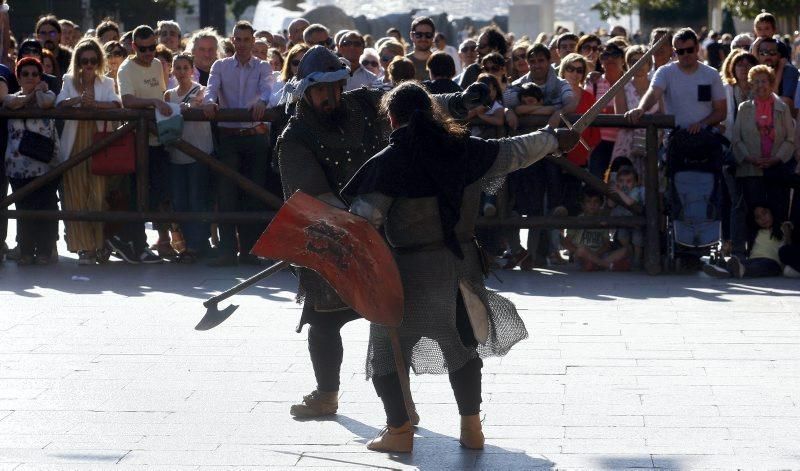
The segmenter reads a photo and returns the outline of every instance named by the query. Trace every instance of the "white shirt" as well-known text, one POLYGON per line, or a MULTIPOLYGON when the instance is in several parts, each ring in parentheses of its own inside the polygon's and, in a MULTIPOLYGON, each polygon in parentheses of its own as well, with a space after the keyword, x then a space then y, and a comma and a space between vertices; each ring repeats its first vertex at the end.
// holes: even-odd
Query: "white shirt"
POLYGON ((364 86, 371 88, 374 84, 377 78, 376 75, 369 71, 364 66, 359 66, 348 79, 344 91, 350 91, 358 89, 364 86))

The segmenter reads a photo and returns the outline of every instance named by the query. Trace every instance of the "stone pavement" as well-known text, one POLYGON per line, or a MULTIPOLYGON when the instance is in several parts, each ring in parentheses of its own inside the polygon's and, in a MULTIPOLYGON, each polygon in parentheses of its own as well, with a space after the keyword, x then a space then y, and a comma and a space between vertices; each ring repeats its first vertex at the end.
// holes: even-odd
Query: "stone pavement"
POLYGON ((293 421, 288 406, 314 387, 303 334, 293 333, 300 311, 293 301, 294 279, 287 273, 280 274, 232 300, 241 307, 226 323, 206 333, 192 330, 204 313, 201 301, 257 270, 253 268, 212 269, 199 265, 80 267, 64 256, 58 266, 18 268, 7 261, 0 270, 0 470, 87 469, 346 468, 412 469, 665 468, 800 468, 800 283, 796 280, 719 281, 700 275, 650 277, 646 275, 561 272, 501 273, 503 284, 492 278, 491 285, 516 301, 531 335, 504 358, 486 360, 483 409, 487 448, 481 453, 458 448, 458 416, 446 376, 411 377, 421 419, 412 455, 398 456, 368 452, 363 445, 381 428, 382 409, 362 370, 369 326, 361 320, 345 327, 346 348, 339 415, 326 421, 293 421))

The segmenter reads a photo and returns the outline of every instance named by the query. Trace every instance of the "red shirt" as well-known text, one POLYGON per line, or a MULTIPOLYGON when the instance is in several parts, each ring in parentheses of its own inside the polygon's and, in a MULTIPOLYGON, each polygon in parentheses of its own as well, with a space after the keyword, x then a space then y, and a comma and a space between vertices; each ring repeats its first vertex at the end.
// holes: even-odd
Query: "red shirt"
MULTIPOLYGON (((593 148, 598 145, 601 139, 599 127, 590 127, 585 129, 581 135, 582 138, 590 148, 589 151, 580 143, 572 150, 567 154, 568 160, 576 165, 583 167, 587 165, 589 156, 593 148)), ((593 94, 586 90, 582 90, 581 97, 575 112, 579 114, 585 113, 595 103, 595 98, 593 94)))

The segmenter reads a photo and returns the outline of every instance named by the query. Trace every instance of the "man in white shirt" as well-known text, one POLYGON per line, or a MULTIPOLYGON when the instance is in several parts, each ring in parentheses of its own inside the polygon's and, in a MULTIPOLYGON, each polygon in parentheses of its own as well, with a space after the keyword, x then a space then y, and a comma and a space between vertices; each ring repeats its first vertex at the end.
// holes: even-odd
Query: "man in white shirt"
POLYGON ((709 126, 715 126, 726 118, 727 111, 725 94, 719 74, 715 69, 700 62, 698 57, 699 45, 696 33, 690 28, 684 28, 674 34, 673 44, 678 60, 664 65, 657 70, 650 86, 637 107, 627 112, 625 116, 635 124, 648 108, 649 109, 663 97, 667 114, 674 115, 677 126, 687 129, 689 133, 694 134, 709 126))
POLYGON ((377 76, 360 65, 360 58, 364 51, 365 46, 365 42, 362 35, 356 31, 348 31, 340 36, 337 46, 337 50, 338 54, 350 63, 350 76, 347 81, 344 91, 351 91, 365 86, 370 87, 375 83, 377 76))

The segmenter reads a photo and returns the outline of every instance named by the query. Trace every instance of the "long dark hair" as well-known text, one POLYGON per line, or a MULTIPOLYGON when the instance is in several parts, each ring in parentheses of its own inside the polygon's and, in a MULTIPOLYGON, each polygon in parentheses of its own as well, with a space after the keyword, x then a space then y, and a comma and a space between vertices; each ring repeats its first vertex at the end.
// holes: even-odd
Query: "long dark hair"
POLYGON ((414 154, 419 151, 442 146, 459 145, 469 134, 468 129, 445 114, 424 88, 417 83, 408 81, 400 84, 384 96, 381 102, 381 115, 391 114, 399 125, 408 125, 409 136, 414 136, 411 143, 414 154))
POLYGON ((763 208, 768 210, 772 216, 773 223, 770 229, 770 238, 780 241, 783 240, 783 234, 781 230, 781 223, 783 222, 776 219, 776 214, 771 204, 766 201, 759 201, 752 205, 749 209, 747 217, 748 237, 748 252, 752 250, 757 235, 761 228, 756 224, 754 213, 757 208, 763 208))

